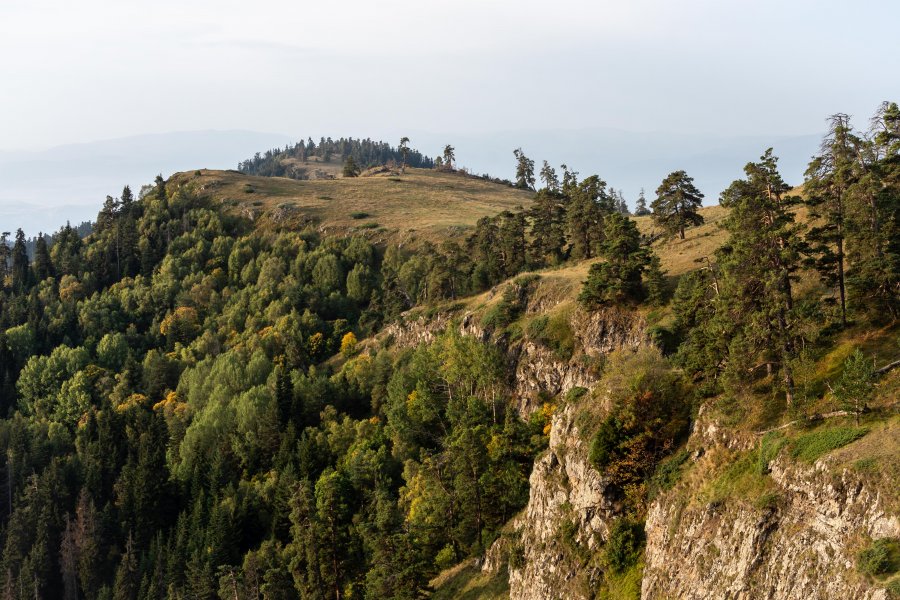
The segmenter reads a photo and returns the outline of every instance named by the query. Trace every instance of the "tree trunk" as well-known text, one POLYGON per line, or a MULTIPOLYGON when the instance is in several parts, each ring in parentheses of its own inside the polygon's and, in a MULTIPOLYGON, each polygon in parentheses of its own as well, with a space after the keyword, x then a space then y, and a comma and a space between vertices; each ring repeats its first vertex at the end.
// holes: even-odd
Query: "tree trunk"
POLYGON ((841 321, 842 327, 846 327, 846 297, 844 271, 844 261, 843 234, 842 229, 839 225, 839 233, 837 239, 838 278, 841 309, 841 321))

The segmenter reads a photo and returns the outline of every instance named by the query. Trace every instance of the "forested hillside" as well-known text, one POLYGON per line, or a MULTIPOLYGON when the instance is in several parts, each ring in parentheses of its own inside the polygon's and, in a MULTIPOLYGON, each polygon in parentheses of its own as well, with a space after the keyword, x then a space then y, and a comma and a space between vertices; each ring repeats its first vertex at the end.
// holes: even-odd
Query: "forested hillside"
MULTIPOLYGON (((444 168, 433 172, 429 158, 403 154, 404 174, 306 182, 206 170, 160 177, 137 197, 127 188, 104 204, 88 238, 67 226, 28 255, 23 234, 0 248, 0 486, 0 598, 421 598, 433 592, 432 578, 508 539, 507 570, 526 582, 533 549, 510 532, 533 496, 530 479, 565 417, 582 429, 589 477, 602 478, 615 521, 596 545, 582 544, 577 519, 551 524, 591 593, 619 593, 641 579, 648 505, 688 468, 684 443, 702 408, 726 416, 734 430, 768 429, 838 408, 855 424, 835 448, 864 437, 873 425, 894 419, 898 381, 884 365, 896 359, 900 284, 900 109, 885 103, 868 133, 857 132, 838 114, 799 195, 779 177, 776 157, 765 151, 721 196, 721 208, 701 209, 702 194, 682 170, 660 183, 648 214, 635 221, 603 179, 546 165, 540 172, 517 150, 517 187, 495 184, 444 168), (573 367, 594 389, 562 384, 531 389, 532 401, 521 403, 509 348, 527 339, 532 352, 573 367), (451 315, 414 345, 398 340, 414 307, 422 320, 451 315), (615 336, 636 342, 604 345, 615 336)), ((269 153, 240 165, 245 174, 280 175, 284 161, 323 151, 357 157, 360 166, 398 160, 389 147, 339 141, 269 153)), ((520 347, 514 357, 521 367, 529 354, 520 347)))

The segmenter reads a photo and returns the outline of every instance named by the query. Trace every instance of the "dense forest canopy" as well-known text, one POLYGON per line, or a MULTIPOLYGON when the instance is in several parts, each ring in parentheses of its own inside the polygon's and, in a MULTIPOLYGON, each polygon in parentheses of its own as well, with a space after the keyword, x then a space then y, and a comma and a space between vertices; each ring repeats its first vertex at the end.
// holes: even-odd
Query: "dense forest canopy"
MULTIPOLYGON (((586 312, 609 306, 628 311, 645 303, 674 314, 674 326, 654 331, 659 348, 611 360, 603 377, 613 407, 592 441, 593 464, 614 474, 620 498, 640 524, 655 466, 682 441, 694 401, 725 392, 733 395, 759 385, 796 408, 809 391, 794 366, 849 321, 895 322, 900 308, 900 110, 885 103, 868 133, 855 132, 839 117, 811 165, 802 199, 791 195, 769 150, 722 194, 728 242, 673 289, 617 194, 596 174, 583 179, 563 166, 561 179, 545 162, 532 207, 481 219, 465 242, 407 248, 375 246, 361 236, 327 237, 314 230, 263 230, 204 201, 192 183, 171 186, 161 177, 137 199, 126 186, 119 198, 108 198, 86 239, 70 226, 37 243, 31 259, 22 234, 0 248, 0 468, 0 598, 420 598, 437 571, 483 552, 528 500, 528 478, 534 458, 546 447, 553 402, 531 416, 516 413, 503 354, 494 346, 449 331, 414 349, 392 348, 388 339, 363 341, 412 306, 456 300, 506 282, 483 324, 499 331, 517 319, 540 276, 520 273, 582 260, 592 261, 578 301, 586 312), (826 294, 798 294, 797 276, 804 268, 820 275, 826 294), (800 203, 816 216, 809 226, 796 217, 800 203)), ((365 140, 325 140, 267 153, 240 164, 243 172, 275 175, 285 157, 352 156, 359 166, 394 160, 428 168, 431 159, 365 140)), ((652 210, 670 235, 694 224, 699 194, 683 171, 663 181, 652 210)), ((520 188, 537 186, 533 163, 517 150, 520 188)), ((546 319, 527 333, 538 338, 554 325, 546 319)), ((844 384, 867 390, 870 372, 844 384)), ((441 163, 455 159, 449 145, 441 163)))

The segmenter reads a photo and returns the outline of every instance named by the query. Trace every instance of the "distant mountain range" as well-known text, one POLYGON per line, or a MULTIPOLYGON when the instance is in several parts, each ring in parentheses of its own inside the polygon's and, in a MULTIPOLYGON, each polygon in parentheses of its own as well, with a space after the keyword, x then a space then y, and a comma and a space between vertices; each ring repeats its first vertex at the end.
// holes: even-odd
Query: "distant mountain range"
MULTIPOLYGON (((650 200, 661 179, 671 170, 684 169, 695 178, 695 183, 706 195, 707 204, 714 204, 728 183, 742 174, 742 165, 759 157, 770 145, 781 158, 782 173, 789 183, 800 184, 806 164, 819 145, 820 135, 782 136, 729 136, 631 132, 612 129, 591 128, 582 130, 544 131, 530 130, 472 134, 426 133, 409 132, 412 146, 430 156, 439 156, 447 143, 455 147, 458 164, 480 174, 485 172, 498 177, 513 177, 514 167, 513 149, 520 147, 535 161, 538 170, 545 158, 558 169, 563 162, 583 176, 598 173, 611 186, 622 190, 632 206, 642 186, 650 200)), ((199 131, 141 135, 81 144, 66 145, 35 152, 0 152, 0 230, 25 229, 28 236, 57 229, 68 220, 75 223, 94 218, 106 194, 117 196, 126 183, 136 191, 160 172, 166 177, 174 172, 198 168, 234 169, 238 162, 260 152, 294 142, 310 132, 297 132, 297 136, 234 130, 229 131, 199 131)))
POLYGON ((515 131, 475 135, 446 135, 424 134, 411 135, 412 145, 430 156, 438 156, 446 142, 454 145, 459 165, 476 172, 502 177, 512 177, 515 163, 512 150, 521 146, 525 154, 535 161, 538 172, 545 158, 558 170, 561 162, 579 172, 581 177, 598 174, 612 187, 622 190, 632 208, 640 190, 644 188, 649 203, 662 179, 671 171, 682 169, 694 178, 697 186, 706 196, 706 204, 716 204, 720 193, 734 180, 743 176, 744 165, 759 158, 767 148, 773 147, 779 157, 782 174, 787 182, 793 185, 800 184, 809 159, 817 151, 821 138, 820 134, 792 136, 737 136, 634 132, 611 129, 592 128, 578 131, 515 131))
POLYGON ((194 131, 143 135, 79 144, 66 145, 36 152, 0 153, 0 229, 6 231, 21 227, 31 236, 41 231, 55 231, 68 220, 74 224, 87 219, 94 220, 106 195, 119 196, 124 185, 129 184, 136 194, 141 185, 152 182, 157 172, 167 176, 174 172, 196 168, 234 169, 239 162, 256 152, 293 141, 289 136, 247 131, 194 131))

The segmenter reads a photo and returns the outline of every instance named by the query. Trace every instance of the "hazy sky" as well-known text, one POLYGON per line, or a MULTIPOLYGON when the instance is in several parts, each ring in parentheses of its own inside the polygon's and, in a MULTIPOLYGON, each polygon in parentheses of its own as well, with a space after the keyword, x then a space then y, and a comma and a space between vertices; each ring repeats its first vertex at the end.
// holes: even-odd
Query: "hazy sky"
POLYGON ((35 148, 143 133, 203 129, 243 129, 301 135, 397 135, 399 131, 474 132, 597 126, 646 131, 797 134, 822 131, 825 115, 840 111, 855 115, 860 126, 883 99, 900 100, 900 2, 893 0, 677 0, 461 0, 438 2, 423 0, 262 1, 200 0, 1 0, 0 11, 0 150, 35 148))

